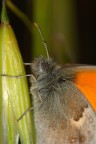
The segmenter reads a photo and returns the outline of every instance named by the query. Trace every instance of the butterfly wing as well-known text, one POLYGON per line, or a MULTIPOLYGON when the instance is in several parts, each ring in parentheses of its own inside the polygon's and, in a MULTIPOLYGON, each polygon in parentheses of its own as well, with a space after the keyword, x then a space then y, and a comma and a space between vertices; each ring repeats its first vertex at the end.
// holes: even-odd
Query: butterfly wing
POLYGON ((96 101, 95 96, 95 90, 96 68, 92 67, 82 66, 68 66, 70 67, 65 66, 64 68, 59 71, 54 71, 54 75, 55 77, 53 78, 52 74, 44 79, 44 76, 41 80, 37 81, 38 85, 37 84, 38 88, 36 91, 35 89, 36 95, 34 95, 33 89, 32 92, 34 100, 34 106, 35 106, 39 105, 38 101, 42 98, 42 103, 40 108, 34 111, 35 123, 36 128, 37 132, 37 144, 95 144, 96 142, 96 116, 94 111, 95 107, 92 103, 96 101), (66 81, 61 81, 59 76, 61 76, 66 81), (94 100, 90 100, 91 95, 93 95, 94 100), (39 90, 39 94, 37 97, 38 89, 39 90), (89 76, 90 76, 90 80, 88 81, 89 76))
POLYGON ((84 95, 91 105, 95 112, 96 110, 96 67, 88 66, 90 67, 85 66, 83 67, 81 66, 77 68, 77 72, 75 82, 76 85, 79 89, 84 95))
POLYGON ((94 144, 96 143, 96 112, 95 114, 96 110, 96 67, 91 66, 87 66, 77 65, 79 66, 70 67, 69 69, 69 73, 71 72, 70 76, 68 77, 70 77, 72 73, 73 75, 73 80, 72 80, 77 89, 82 93, 81 96, 81 98, 83 93, 83 95, 86 99, 87 101, 88 99, 88 106, 83 112, 82 118, 81 118, 77 121, 78 122, 74 121, 75 126, 77 125, 79 132, 80 132, 79 134, 79 138, 81 134, 83 136, 79 142, 79 143, 94 144), (82 126, 78 127, 80 125, 82 126))
MULTIPOLYGON (((96 67, 90 66, 74 65, 73 67, 72 65, 68 66, 65 65, 64 71, 63 72, 65 81, 64 85, 64 89, 66 89, 66 92, 64 91, 65 102, 66 100, 68 104, 71 103, 69 104, 71 105, 67 105, 67 109, 68 109, 72 112, 68 119, 70 120, 68 121, 67 119, 67 126, 64 131, 65 131, 65 135, 67 135, 67 139, 65 139, 64 143, 67 144, 95 144, 96 142, 96 112, 95 114, 96 108, 96 67), (69 100, 68 102, 68 98, 69 96, 69 100), (67 95, 67 99, 66 97, 67 95)), ((68 112, 67 114, 68 116, 69 111, 66 112, 68 112)))

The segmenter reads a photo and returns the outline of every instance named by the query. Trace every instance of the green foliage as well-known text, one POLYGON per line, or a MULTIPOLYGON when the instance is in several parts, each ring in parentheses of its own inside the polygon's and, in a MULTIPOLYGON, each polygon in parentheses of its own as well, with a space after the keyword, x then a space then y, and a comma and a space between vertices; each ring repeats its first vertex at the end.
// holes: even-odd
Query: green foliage
POLYGON ((0 29, 0 144, 6 144, 4 143, 13 144, 18 144, 20 137, 21 144, 33 144, 33 135, 32 130, 33 132, 33 128, 32 123, 33 125, 32 116, 32 112, 27 113, 20 121, 17 121, 17 120, 27 108, 31 107, 31 103, 30 100, 28 87, 23 63, 19 49, 16 39, 16 38, 12 29, 7 20, 6 15, 4 8, 2 14, 3 16, 1 20, 0 29))

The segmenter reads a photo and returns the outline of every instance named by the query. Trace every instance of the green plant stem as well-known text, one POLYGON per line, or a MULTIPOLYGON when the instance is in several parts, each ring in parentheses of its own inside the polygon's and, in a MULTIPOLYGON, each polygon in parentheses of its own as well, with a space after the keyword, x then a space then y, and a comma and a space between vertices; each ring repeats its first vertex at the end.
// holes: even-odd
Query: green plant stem
POLYGON ((6 3, 7 5, 13 13, 15 13, 18 17, 19 18, 22 20, 31 33, 32 33, 32 27, 33 25, 30 19, 18 8, 13 4, 11 0, 6 0, 6 3))

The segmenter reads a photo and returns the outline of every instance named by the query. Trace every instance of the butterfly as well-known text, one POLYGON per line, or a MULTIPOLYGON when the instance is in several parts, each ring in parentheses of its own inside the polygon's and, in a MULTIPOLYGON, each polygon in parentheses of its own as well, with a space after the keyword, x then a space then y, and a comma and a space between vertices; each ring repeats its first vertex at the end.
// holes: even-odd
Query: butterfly
POLYGON ((31 66, 32 68, 33 76, 31 76, 31 81, 32 85, 30 90, 32 94, 34 107, 37 107, 34 109, 35 127, 36 125, 37 144, 95 144, 96 142, 96 87, 96 67, 92 66, 72 65, 65 65, 61 66, 56 63, 51 59, 46 59, 42 57, 38 57, 40 58, 35 59, 32 64, 31 66), (35 79, 33 77, 34 75, 35 79))
MULTIPOLYGON (((42 57, 36 58, 34 60, 31 64, 32 74, 30 79, 31 85, 30 91, 32 95, 33 100, 34 114, 34 118, 36 130, 36 144, 96 144, 96 66, 82 65, 71 65, 67 64, 63 65, 60 65, 55 62, 49 57, 48 52, 47 53, 47 58, 42 57)), ((39 31, 46 49, 47 51, 47 47, 40 30, 36 23, 35 24, 39 31)))

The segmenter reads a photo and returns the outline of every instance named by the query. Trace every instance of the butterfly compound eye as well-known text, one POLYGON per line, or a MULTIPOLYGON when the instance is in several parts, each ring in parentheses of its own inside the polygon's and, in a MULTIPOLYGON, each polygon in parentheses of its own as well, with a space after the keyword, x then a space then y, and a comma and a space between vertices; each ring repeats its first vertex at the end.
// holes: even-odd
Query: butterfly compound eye
POLYGON ((49 69, 49 63, 48 62, 44 62, 43 64, 42 62, 42 66, 43 70, 48 71, 49 69))

